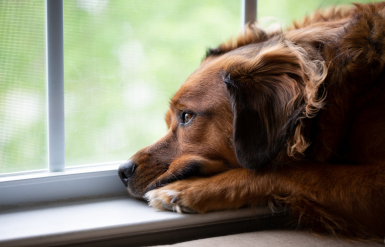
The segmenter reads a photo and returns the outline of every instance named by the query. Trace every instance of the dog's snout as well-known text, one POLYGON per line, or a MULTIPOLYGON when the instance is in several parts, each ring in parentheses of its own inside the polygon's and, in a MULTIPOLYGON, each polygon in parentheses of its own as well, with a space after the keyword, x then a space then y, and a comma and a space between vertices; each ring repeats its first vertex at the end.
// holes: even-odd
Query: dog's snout
POLYGON ((119 177, 120 177, 122 181, 125 185, 126 187, 128 184, 128 180, 131 178, 135 171, 137 167, 137 166, 133 160, 129 160, 123 164, 119 166, 118 171, 119 177))

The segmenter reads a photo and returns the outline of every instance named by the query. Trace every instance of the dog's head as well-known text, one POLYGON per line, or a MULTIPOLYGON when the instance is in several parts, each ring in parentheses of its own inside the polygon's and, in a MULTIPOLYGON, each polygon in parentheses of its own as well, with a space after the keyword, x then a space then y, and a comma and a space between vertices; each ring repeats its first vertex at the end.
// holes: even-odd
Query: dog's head
POLYGON ((140 150, 126 163, 120 166, 119 173, 122 180, 126 185, 130 194, 135 197, 142 197, 145 192, 165 185, 174 181, 193 176, 207 176, 240 166, 236 158, 233 146, 233 130, 232 126, 233 116, 228 93, 218 66, 218 58, 209 58, 204 61, 199 69, 193 73, 181 87, 172 99, 165 118, 168 128, 166 135, 155 143, 140 150))
POLYGON ((206 57, 200 66, 181 87, 172 99, 166 117, 168 131, 165 136, 155 143, 139 151, 126 163, 120 166, 119 175, 132 196, 140 198, 148 191, 191 176, 208 176, 241 166, 256 170, 271 166, 281 153, 289 153, 302 152, 307 146, 302 134, 301 119, 313 115, 322 105, 318 99, 317 90, 326 73, 323 63, 312 61, 306 57, 305 50, 280 37, 276 37, 267 41, 235 47, 229 51, 220 47, 206 57))

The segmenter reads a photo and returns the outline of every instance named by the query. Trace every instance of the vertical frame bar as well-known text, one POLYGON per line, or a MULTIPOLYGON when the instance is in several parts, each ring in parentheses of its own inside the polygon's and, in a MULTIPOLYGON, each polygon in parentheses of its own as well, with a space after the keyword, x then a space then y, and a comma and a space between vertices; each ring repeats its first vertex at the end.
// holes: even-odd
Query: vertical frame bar
POLYGON ((247 23, 256 21, 257 19, 257 0, 243 0, 242 3, 242 28, 244 28, 244 27, 247 23))
POLYGON ((49 171, 52 172, 64 171, 65 167, 65 151, 64 120, 64 68, 63 45, 63 5, 62 0, 46 0, 46 60, 47 82, 48 123, 48 161, 49 171))

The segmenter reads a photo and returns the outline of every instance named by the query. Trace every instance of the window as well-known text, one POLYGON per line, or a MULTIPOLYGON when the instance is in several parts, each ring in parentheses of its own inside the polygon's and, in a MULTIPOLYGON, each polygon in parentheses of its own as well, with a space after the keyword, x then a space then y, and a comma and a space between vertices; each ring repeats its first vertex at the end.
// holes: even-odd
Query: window
MULTIPOLYGON (((16 203, 47 199, 51 195, 34 199, 23 199, 20 193, 28 186, 39 184, 39 189, 49 189, 47 184, 74 181, 91 181, 97 177, 103 177, 112 190, 106 189, 100 193, 123 190, 115 171, 120 161, 128 158, 139 149, 153 142, 163 135, 166 129, 163 119, 170 98, 180 85, 199 64, 207 48, 214 47, 227 38, 237 35, 241 25, 241 1, 201 0, 188 1, 92 0, 35 0, 31 1, 0 1, 0 198, 4 187, 25 186, 6 195, 20 195, 16 203), (48 106, 53 106, 47 98, 46 64, 54 64, 47 61, 45 32, 46 22, 46 3, 55 3, 59 9, 47 9, 48 13, 63 11, 63 29, 53 29, 63 36, 64 58, 64 84, 61 95, 51 97, 55 100, 62 97, 58 104, 65 104, 52 112, 57 113, 61 111, 65 120, 51 126, 64 125, 65 132, 59 133, 58 140, 60 153, 56 155, 53 147, 48 148, 47 139, 55 135, 47 130, 48 106), (48 153, 50 158, 63 157, 66 173, 46 173, 48 166, 48 153), (12 176, 14 172, 28 172, 23 176, 12 176), (32 170, 40 173, 29 174, 32 170), (34 178, 40 179, 38 184, 34 178)), ((346 3, 351 0, 298 1, 292 0, 262 1, 258 1, 258 18, 265 27, 278 23, 285 26, 293 20, 310 13, 317 7, 346 3)), ((76 196, 92 195, 94 188, 85 184, 76 196)), ((243 0, 246 10, 255 10, 255 1, 243 0)), ((252 19, 255 13, 246 11, 247 19, 252 19)), ((67 195, 51 192, 58 198, 66 198, 67 195)), ((62 161, 58 170, 62 172, 64 165, 62 161)))
MULTIPOLYGON (((241 1, 199 0, 183 1, 175 0, 133 1, 119 0, 21 0, 17 1, 0 1, 0 208, 26 203, 126 193, 117 175, 118 160, 126 159, 140 148, 159 138, 165 132, 164 115, 169 99, 179 86, 199 64, 209 46, 214 47, 227 38, 236 35, 243 20, 255 19, 256 0, 245 0, 241 1), (55 64, 46 58, 57 58, 56 51, 59 55, 64 47, 62 62, 58 59, 59 66, 64 84, 58 86, 58 95, 49 93, 53 102, 47 99, 46 68, 55 64), (54 40, 53 45, 59 45, 46 53, 46 11, 56 19, 62 10, 64 22, 48 22, 59 26, 52 28, 55 34, 63 37, 63 45, 54 40), (48 172, 48 153, 50 158, 59 159, 58 168, 59 172, 48 172), (48 148, 47 138, 57 138, 59 152, 55 153, 55 147, 48 148), (47 115, 52 106, 55 114, 59 113, 56 125, 47 115), (47 120, 51 123, 53 134, 47 130, 47 120), (55 4, 52 8, 46 8, 46 3, 55 4), (246 10, 242 19, 240 9, 246 10), (52 128, 60 126, 58 132, 52 128)), ((351 0, 322 0, 318 1, 274 0, 270 1, 260 0, 258 4, 258 17, 264 27, 279 23, 284 26, 316 8, 336 4, 346 3, 351 0)), ((192 216, 169 214, 171 218, 180 219, 175 225, 168 224, 169 229, 178 229, 185 224, 194 223, 201 226, 209 221, 223 222, 236 219, 246 219, 252 215, 242 210, 225 215, 220 212, 209 216, 207 221, 192 216)), ((137 220, 131 221, 130 229, 139 228, 156 232, 159 225, 164 229, 163 215, 153 213, 146 216, 147 224, 153 224, 153 216, 160 223, 148 228, 139 225, 137 220)), ((40 214, 51 210, 40 210, 37 217, 56 218, 55 214, 40 214)), ((96 233, 100 236, 112 233, 104 228, 96 233)), ((102 209, 97 206, 92 208, 99 214, 102 209)), ((81 235, 85 228, 75 228, 81 235)), ((53 238, 48 233, 43 242, 53 238)), ((127 208, 124 204, 120 209, 123 214, 127 208)), ((122 235, 128 231, 121 225, 122 235)), ((80 235, 68 233, 75 239, 80 235)), ((56 222, 48 225, 63 225, 56 222)), ((119 229, 114 224, 108 227, 119 229)), ((122 219, 115 214, 113 218, 122 219)), ((51 164, 52 171, 57 169, 51 164)), ((64 220, 70 226, 70 220, 64 220)))
MULTIPOLYGON (((151 143, 162 135, 166 128, 163 118, 170 98, 179 86, 200 63, 208 46, 215 46, 230 35, 236 35, 240 27, 240 1, 229 1, 225 3, 219 0, 203 1, 149 1, 65 0, 63 4, 64 58, 64 77, 65 163, 67 167, 99 163, 108 163, 127 159, 139 149, 151 143)), ((32 1, 1 1, 1 45, 2 57, 0 65, 1 70, 0 113, 0 154, 1 159, 0 174, 48 168, 47 151, 56 152, 53 148, 47 149, 47 105, 51 103, 46 98, 45 0, 32 1)), ((54 100, 61 96, 53 95, 54 100)), ((51 128, 58 127, 56 122, 51 128)), ((53 143, 63 141, 56 139, 53 143)), ((51 65, 53 61, 46 61, 51 65)))

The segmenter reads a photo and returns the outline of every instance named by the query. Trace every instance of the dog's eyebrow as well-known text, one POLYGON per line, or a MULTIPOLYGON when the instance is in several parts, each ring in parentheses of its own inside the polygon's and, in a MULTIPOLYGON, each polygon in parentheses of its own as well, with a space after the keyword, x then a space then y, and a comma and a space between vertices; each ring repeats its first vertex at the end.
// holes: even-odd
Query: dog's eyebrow
POLYGON ((171 99, 170 101, 170 105, 174 105, 174 106, 178 104, 178 100, 171 99))
POLYGON ((195 110, 190 108, 195 108, 191 106, 186 106, 191 104, 187 104, 183 103, 183 101, 179 99, 173 100, 173 98, 170 102, 170 107, 176 109, 178 109, 195 110))
POLYGON ((179 108, 177 109, 185 108, 185 105, 181 104, 179 99, 176 100, 172 99, 170 101, 170 107, 173 108, 179 108))
POLYGON ((213 112, 211 111, 206 110, 202 109, 195 109, 195 106, 192 110, 191 107, 187 107, 185 104, 181 103, 179 99, 175 100, 171 99, 173 100, 170 100, 170 107, 174 113, 176 109, 177 110, 180 110, 178 109, 185 110, 189 110, 193 111, 198 115, 200 115, 206 117, 212 116, 213 112))

